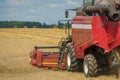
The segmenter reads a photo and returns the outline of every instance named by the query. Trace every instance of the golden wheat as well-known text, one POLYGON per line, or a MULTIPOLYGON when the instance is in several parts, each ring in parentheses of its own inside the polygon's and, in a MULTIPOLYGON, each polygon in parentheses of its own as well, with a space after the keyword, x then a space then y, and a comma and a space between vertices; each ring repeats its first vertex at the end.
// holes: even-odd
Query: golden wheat
MULTIPOLYGON (((12 29, 0 29, 0 80, 116 80, 114 75, 108 76, 103 76, 103 75, 96 78, 85 78, 83 73, 77 72, 58 71, 49 70, 45 70, 41 68, 31 66, 30 64, 29 66, 29 54, 30 50, 32 50, 35 45, 57 45, 61 38, 66 36, 68 35, 64 33, 64 30, 58 29, 40 29, 34 28, 30 29, 24 28, 14 28, 16 29, 10 28, 12 29)), ((119 78, 118 80, 120 80, 119 78)))

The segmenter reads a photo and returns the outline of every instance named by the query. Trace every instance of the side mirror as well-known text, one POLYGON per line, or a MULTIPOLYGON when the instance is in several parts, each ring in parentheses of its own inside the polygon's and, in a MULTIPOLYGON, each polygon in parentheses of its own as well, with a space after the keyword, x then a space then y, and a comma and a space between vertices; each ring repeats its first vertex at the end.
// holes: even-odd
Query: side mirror
POLYGON ((68 18, 68 10, 65 10, 65 18, 68 18))

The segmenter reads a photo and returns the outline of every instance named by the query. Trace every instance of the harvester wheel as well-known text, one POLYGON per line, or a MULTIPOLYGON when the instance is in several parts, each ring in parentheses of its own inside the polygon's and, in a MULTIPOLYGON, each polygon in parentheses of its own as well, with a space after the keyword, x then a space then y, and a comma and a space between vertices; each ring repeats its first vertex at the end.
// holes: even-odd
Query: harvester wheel
POLYGON ((78 61, 76 57, 75 56, 74 47, 73 49, 73 44, 71 42, 69 45, 68 43, 67 50, 67 70, 70 71, 77 71, 79 68, 78 61))
POLYGON ((97 67, 98 65, 96 59, 92 54, 89 54, 85 56, 83 64, 84 71, 84 75, 87 77, 93 77, 97 76, 97 67))

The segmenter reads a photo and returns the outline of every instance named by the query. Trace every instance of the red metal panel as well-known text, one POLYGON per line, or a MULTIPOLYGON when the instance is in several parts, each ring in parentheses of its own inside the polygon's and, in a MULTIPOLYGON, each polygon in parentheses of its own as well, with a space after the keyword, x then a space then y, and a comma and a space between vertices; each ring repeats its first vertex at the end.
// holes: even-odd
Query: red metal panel
POLYGON ((92 17, 84 16, 78 16, 74 17, 74 18, 72 22, 72 38, 74 45, 76 56, 78 58, 84 58, 84 50, 87 48, 85 47, 89 47, 92 43, 91 44, 92 40, 92 29, 91 31, 92 27, 91 25, 92 19, 92 17))
POLYGON ((108 43, 110 50, 111 50, 118 46, 119 44, 120 46, 120 22, 108 22, 107 34, 111 35, 110 36, 110 38, 108 38, 108 43))
MULTIPOLYGON (((92 17, 90 16, 75 16, 72 21, 80 21, 78 22, 85 21, 91 21, 92 17)), ((73 22, 73 24, 74 24, 74 23, 73 22)))
POLYGON ((110 51, 120 45, 120 22, 109 22, 107 18, 108 17, 102 16, 87 17, 85 16, 79 16, 74 17, 74 18, 72 22, 72 38, 74 45, 76 56, 78 58, 84 58, 85 53, 85 49, 93 45, 99 46, 100 47, 106 50, 106 51, 110 51), (90 27, 89 25, 91 25, 91 29, 90 27))
POLYGON ((98 45, 97 43, 96 45, 103 48, 107 50, 109 50, 109 48, 107 38, 107 32, 106 34, 107 25, 108 21, 106 17, 101 17, 103 16, 99 17, 101 16, 94 16, 92 22, 92 31, 93 39, 94 41, 98 41, 98 45))
POLYGON ((118 22, 109 22, 106 17, 102 16, 104 17, 100 16, 102 17, 98 16, 95 16, 93 19, 92 24, 93 30, 92 28, 93 39, 94 41, 98 41, 98 44, 95 44, 98 46, 105 49, 105 50, 110 51, 120 45, 120 23, 118 22))
POLYGON ((59 54, 49 54, 44 56, 43 57, 43 62, 50 62, 53 63, 51 62, 55 63, 56 62, 57 63, 59 58, 59 54))
POLYGON ((92 17, 88 16, 75 16, 72 21, 72 24, 91 24, 92 21, 92 17))
POLYGON ((117 30, 116 39, 117 39, 119 44, 120 44, 120 22, 117 23, 118 27, 117 29, 119 30, 117 30))
MULTIPOLYGON (((58 66, 59 53, 57 54, 52 54, 44 55, 43 57, 42 66, 44 67, 48 67, 53 68, 54 67, 58 67, 57 64, 58 66)), ((62 63, 62 68, 65 69, 66 65, 66 56, 65 56, 62 63)))
POLYGON ((31 58, 30 63, 31 65, 36 66, 37 64, 36 58, 37 52, 36 50, 32 50, 29 55, 30 55, 30 60, 31 58))
POLYGON ((37 63, 36 59, 32 59, 30 62, 31 65, 36 66, 37 64, 37 63))
POLYGON ((36 62, 37 60, 37 66, 42 66, 42 51, 37 51, 36 62))
POLYGON ((91 46, 88 44, 92 44, 89 42, 92 42, 92 31, 89 29, 72 29, 72 38, 74 45, 76 56, 76 57, 83 58, 84 56, 84 51, 86 47, 91 46))
MULTIPOLYGON (((44 51, 42 55, 42 51, 38 51, 34 50, 33 52, 32 50, 32 54, 36 55, 35 56, 35 58, 32 58, 31 62, 30 60, 30 64, 32 64, 34 66, 44 67, 51 68, 57 68, 58 66, 59 53, 57 54, 58 53, 54 54, 46 54, 45 56, 44 51)), ((66 69, 66 55, 64 55, 64 58, 62 64, 62 68, 60 69, 66 69)))

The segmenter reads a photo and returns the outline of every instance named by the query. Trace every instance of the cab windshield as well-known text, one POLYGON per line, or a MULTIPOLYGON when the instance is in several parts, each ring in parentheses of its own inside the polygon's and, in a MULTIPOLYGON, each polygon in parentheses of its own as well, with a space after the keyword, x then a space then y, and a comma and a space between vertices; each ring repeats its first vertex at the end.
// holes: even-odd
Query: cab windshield
POLYGON ((84 0, 84 6, 89 6, 94 4, 94 0, 84 0))

